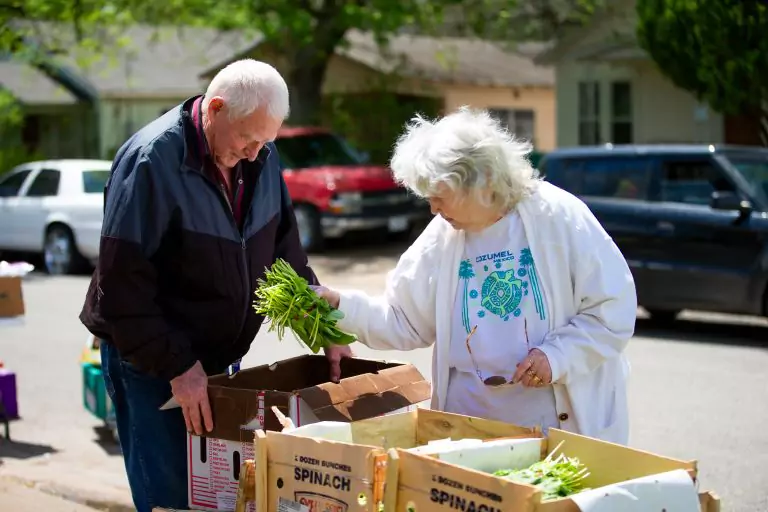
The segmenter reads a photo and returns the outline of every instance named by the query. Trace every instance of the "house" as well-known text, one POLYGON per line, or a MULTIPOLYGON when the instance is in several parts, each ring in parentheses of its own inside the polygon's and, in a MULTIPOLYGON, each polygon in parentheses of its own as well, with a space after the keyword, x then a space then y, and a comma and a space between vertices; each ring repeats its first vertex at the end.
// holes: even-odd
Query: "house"
MULTIPOLYGON (((385 48, 380 48, 370 33, 351 29, 330 61, 322 89, 323 95, 365 95, 384 87, 393 89, 404 99, 416 97, 431 99, 438 104, 438 113, 450 112, 463 105, 488 109, 502 120, 517 135, 533 142, 538 151, 549 151, 555 147, 555 122, 554 73, 552 68, 534 63, 533 58, 544 50, 544 45, 534 43, 520 44, 512 51, 506 51, 494 43, 475 39, 451 38, 440 38, 403 34, 391 36, 385 48)), ((225 65, 235 59, 248 56, 269 62, 286 74, 289 66, 277 49, 257 41, 253 46, 212 67, 204 75, 209 78, 225 65)))
POLYGON ((649 57, 638 45, 635 34, 637 20, 634 0, 616 0, 597 14, 588 25, 567 30, 551 48, 536 57, 535 61, 540 64, 553 66, 555 71, 557 110, 557 147, 610 143, 731 143, 743 140, 744 134, 739 132, 739 122, 733 118, 714 112, 688 92, 678 88, 659 72, 649 57))
MULTIPOLYGON (((187 98, 200 93, 206 86, 200 74, 211 65, 252 43, 252 38, 238 33, 223 33, 212 30, 184 28, 154 28, 134 25, 120 35, 126 43, 107 50, 95 59, 72 54, 52 58, 44 71, 22 62, 0 61, 0 87, 11 93, 24 107, 25 119, 18 136, 23 145, 50 158, 86 157, 111 158, 122 143, 138 129, 187 98)), ((66 29, 61 28, 61 38, 67 38, 66 29)))
POLYGON ((3 148, 17 148, 22 145, 29 150, 37 150, 46 155, 57 156, 91 156, 94 140, 93 135, 97 122, 92 116, 92 110, 75 94, 66 87, 39 69, 20 62, 0 61, 0 87, 22 106, 25 117, 21 129, 16 132, 3 133, 3 138, 0 143, 3 148))
MULTIPOLYGON (((119 35, 124 45, 106 51, 95 59, 69 53, 51 58, 44 70, 18 61, 0 61, 0 87, 11 93, 24 107, 26 117, 16 140, 0 140, 5 146, 19 144, 50 158, 90 157, 111 158, 122 143, 138 129, 185 99, 202 92, 215 72, 227 63, 247 55, 267 61, 285 69, 274 52, 264 52, 257 36, 240 32, 222 32, 197 28, 158 28, 136 25, 119 35)), ((429 98, 438 104, 438 111, 450 111, 465 105, 490 109, 521 137, 531 140, 539 151, 550 151, 555 145, 554 73, 553 69, 533 63, 533 57, 543 49, 539 44, 522 45, 513 52, 507 52, 489 42, 461 39, 436 39, 418 36, 394 36, 386 52, 379 48, 370 34, 352 30, 347 37, 347 44, 332 58, 323 93, 350 98, 396 76, 398 92, 411 97, 429 98)), ((363 97, 363 105, 353 111, 353 116, 363 116, 367 99, 363 97)), ((391 146, 391 138, 378 137, 383 146, 391 146)), ((56 27, 47 25, 43 33, 52 33, 56 27)), ((377 133, 372 130, 366 134, 376 139, 377 133)), ((62 38, 68 37, 64 28, 62 38)))

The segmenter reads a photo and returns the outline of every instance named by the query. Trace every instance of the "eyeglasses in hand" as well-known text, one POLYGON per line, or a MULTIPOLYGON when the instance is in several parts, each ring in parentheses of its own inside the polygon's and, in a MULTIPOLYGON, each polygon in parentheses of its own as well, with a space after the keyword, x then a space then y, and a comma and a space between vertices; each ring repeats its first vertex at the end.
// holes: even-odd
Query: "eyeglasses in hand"
MULTIPOLYGON (((477 375, 484 384, 491 387, 498 387, 503 385, 512 384, 512 379, 501 376, 490 376, 484 379, 472 352, 470 344, 470 340, 477 330, 477 325, 475 325, 469 333, 466 339, 466 347, 467 349, 475 369, 477 375)), ((524 318, 524 329, 528 351, 530 351, 530 346, 527 329, 527 319, 524 318)))

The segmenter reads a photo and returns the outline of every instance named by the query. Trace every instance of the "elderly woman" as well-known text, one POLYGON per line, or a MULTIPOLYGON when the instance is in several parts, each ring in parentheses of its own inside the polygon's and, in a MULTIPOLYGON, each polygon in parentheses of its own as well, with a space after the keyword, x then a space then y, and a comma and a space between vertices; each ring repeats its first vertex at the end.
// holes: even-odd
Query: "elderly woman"
POLYGON ((531 146, 513 137, 485 112, 462 109, 433 123, 417 116, 397 142, 391 164, 396 179, 429 202, 436 217, 403 256, 389 276, 383 297, 371 297, 358 291, 319 290, 321 295, 346 315, 339 326, 358 335, 361 343, 378 350, 410 350, 434 345, 432 408, 527 426, 555 427, 623 444, 628 442, 627 378, 629 367, 623 352, 634 331, 637 304, 633 278, 622 254, 584 203, 570 194, 538 178, 527 157, 531 146))

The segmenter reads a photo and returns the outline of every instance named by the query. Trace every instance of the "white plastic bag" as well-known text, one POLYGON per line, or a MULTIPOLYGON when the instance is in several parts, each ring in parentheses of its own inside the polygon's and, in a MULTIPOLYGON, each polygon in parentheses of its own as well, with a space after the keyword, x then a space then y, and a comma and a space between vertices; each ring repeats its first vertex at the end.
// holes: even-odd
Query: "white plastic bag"
POLYGON ((23 277, 34 270, 34 265, 26 262, 18 262, 10 263, 6 261, 0 261, 0 277, 23 277))

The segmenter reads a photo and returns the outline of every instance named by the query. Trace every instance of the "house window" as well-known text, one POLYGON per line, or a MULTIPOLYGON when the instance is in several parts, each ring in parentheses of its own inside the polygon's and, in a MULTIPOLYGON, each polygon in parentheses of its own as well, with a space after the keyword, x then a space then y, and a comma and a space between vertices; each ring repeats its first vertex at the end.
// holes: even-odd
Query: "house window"
POLYGON ((632 105, 631 86, 630 82, 621 81, 623 82, 613 82, 611 89, 611 103, 612 107, 611 116, 611 139, 614 144, 629 144, 633 142, 632 105))
POLYGON ((496 119, 513 134, 519 138, 534 143, 535 123, 535 114, 533 110, 527 109, 503 109, 493 108, 489 110, 490 115, 496 119))
POLYGON ((578 137, 579 145, 595 145, 601 143, 600 122, 600 86, 599 82, 593 81, 581 82, 578 85, 579 99, 578 112, 579 118, 578 123, 578 137))

